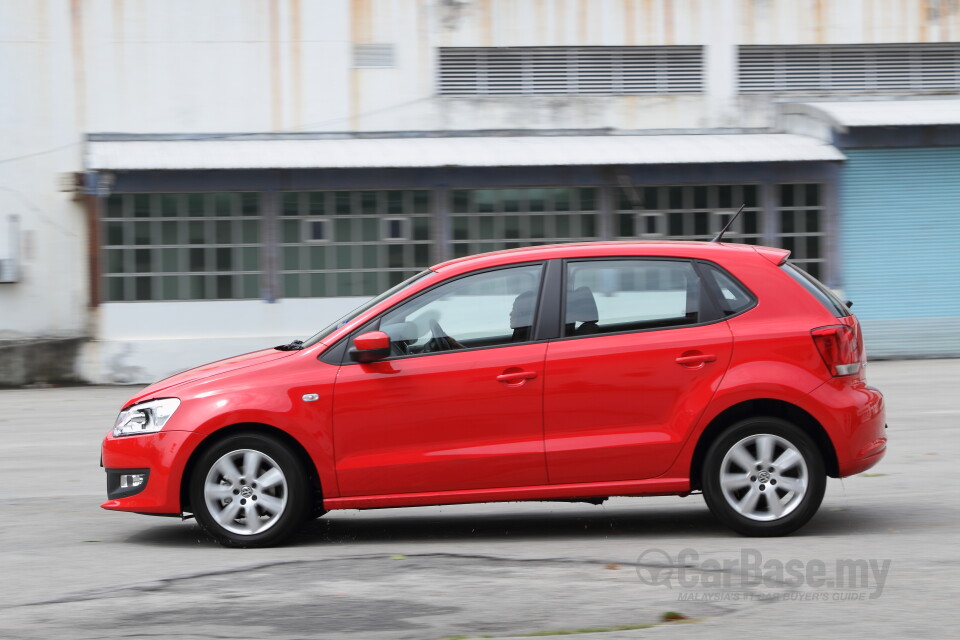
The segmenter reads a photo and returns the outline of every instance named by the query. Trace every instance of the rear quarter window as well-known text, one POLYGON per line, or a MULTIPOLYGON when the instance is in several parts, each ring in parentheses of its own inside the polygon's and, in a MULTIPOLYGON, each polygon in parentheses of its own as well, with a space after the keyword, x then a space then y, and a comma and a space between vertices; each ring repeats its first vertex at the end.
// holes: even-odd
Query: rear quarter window
POLYGON ((794 264, 786 263, 780 268, 805 289, 825 307, 829 311, 837 317, 846 317, 852 314, 844 303, 824 285, 815 278, 794 264))
POLYGON ((704 265, 707 274, 713 285, 721 312, 724 317, 735 315, 747 309, 753 305, 755 300, 752 294, 741 284, 724 272, 712 265, 704 265))

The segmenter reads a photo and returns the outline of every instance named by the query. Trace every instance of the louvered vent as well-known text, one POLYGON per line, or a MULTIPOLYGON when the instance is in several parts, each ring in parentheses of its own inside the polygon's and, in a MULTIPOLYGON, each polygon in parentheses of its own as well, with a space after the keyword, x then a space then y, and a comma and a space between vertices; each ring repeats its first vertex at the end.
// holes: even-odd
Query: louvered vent
POLYGON ((17 263, 14 259, 7 258, 9 259, 0 259, 0 283, 16 283, 19 279, 17 263))
POLYGON ((665 46, 661 47, 527 47, 505 48, 443 48, 439 49, 438 82, 440 95, 625 95, 701 93, 703 81, 702 46, 665 46))
POLYGON ((394 53, 394 44, 355 44, 353 50, 353 66, 356 68, 391 68, 395 66, 394 53))
POLYGON ((739 50, 739 89, 741 93, 877 93, 954 91, 960 88, 960 43, 930 44, 853 45, 831 46, 807 45, 779 46, 741 46, 739 50))

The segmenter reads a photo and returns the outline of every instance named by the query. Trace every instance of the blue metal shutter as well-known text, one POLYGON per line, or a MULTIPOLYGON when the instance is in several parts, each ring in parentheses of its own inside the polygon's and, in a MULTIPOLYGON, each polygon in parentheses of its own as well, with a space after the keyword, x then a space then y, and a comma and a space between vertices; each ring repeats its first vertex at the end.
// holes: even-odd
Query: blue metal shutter
POLYGON ((868 352, 871 356, 892 357, 960 356, 960 147, 844 150, 849 159, 845 166, 841 187, 842 283, 845 295, 855 303, 853 309, 863 324, 868 352))

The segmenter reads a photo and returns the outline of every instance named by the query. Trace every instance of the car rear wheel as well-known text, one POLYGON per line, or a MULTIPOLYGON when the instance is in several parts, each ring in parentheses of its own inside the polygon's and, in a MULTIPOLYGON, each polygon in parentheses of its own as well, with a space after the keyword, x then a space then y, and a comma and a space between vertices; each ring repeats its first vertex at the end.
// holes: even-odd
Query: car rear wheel
POLYGON ((262 547, 278 544, 291 535, 309 516, 309 486, 302 463, 286 446, 266 435, 254 433, 242 433, 228 436, 203 453, 195 466, 190 485, 190 499, 194 514, 200 526, 223 545, 238 547, 262 547))
POLYGON ((819 508, 826 486, 825 466, 819 450, 809 435, 792 423, 773 417, 744 419, 722 434, 711 446, 706 455, 703 472, 703 493, 708 506, 717 518, 739 533, 750 536, 777 536, 791 533, 809 521, 819 508))

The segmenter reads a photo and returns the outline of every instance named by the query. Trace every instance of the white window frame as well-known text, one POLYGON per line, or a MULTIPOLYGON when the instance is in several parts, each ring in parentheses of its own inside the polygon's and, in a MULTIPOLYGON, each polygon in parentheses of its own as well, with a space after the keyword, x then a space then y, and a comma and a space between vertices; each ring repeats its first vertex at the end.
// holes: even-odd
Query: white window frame
POLYGON ((311 244, 322 244, 331 242, 334 226, 329 218, 313 216, 302 219, 303 231, 302 236, 305 242, 311 244), (324 227, 324 238, 314 238, 312 225, 317 222, 322 223, 324 227))
POLYGON ((409 241, 412 236, 412 227, 410 217, 394 216, 382 218, 381 237, 384 242, 400 242, 409 241), (401 235, 396 237, 390 237, 390 228, 392 222, 400 222, 401 230, 401 235))

